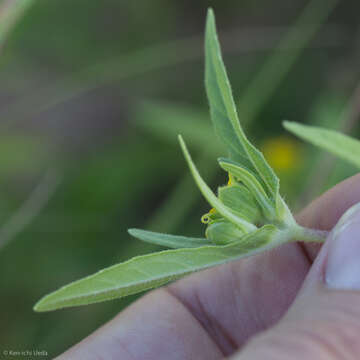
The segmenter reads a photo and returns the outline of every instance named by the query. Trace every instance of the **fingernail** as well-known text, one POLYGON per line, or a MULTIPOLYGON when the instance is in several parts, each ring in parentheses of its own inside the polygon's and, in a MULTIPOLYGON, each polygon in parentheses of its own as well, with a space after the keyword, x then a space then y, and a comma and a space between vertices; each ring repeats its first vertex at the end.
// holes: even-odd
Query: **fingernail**
POLYGON ((325 271, 325 280, 326 284, 329 288, 355 290, 360 290, 360 204, 356 204, 344 214, 330 235, 327 261, 325 271))

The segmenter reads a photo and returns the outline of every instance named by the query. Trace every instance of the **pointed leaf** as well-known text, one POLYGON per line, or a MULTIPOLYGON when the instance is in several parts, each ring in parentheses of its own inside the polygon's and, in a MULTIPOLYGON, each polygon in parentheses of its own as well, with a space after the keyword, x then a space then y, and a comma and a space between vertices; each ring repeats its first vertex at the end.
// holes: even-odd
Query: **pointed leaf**
POLYGON ((240 125, 230 85, 222 58, 220 47, 217 36, 214 16, 213 11, 209 8, 207 19, 206 28, 205 51, 205 79, 206 89, 210 107, 211 117, 216 131, 222 140, 228 147, 231 154, 236 154, 237 158, 241 158, 241 163, 255 172, 266 186, 267 189, 274 199, 278 196, 279 188, 279 181, 273 171, 264 158, 261 152, 254 147, 247 139, 240 125))
POLYGON ((82 305, 118 298, 160 286, 177 279, 189 273, 221 264, 244 257, 250 256, 278 245, 276 241, 271 241, 276 235, 278 230, 274 226, 268 225, 244 237, 241 242, 234 243, 224 246, 205 246, 200 248, 169 250, 143 256, 139 256, 120 264, 115 265, 63 287, 40 300, 34 307, 35 311, 48 311, 66 307, 82 305))
POLYGON ((194 248, 209 245, 213 244, 204 238, 192 238, 184 236, 179 236, 148 231, 143 230, 139 229, 129 229, 128 231, 130 235, 143 241, 158 245, 164 246, 172 248, 194 248))
POLYGON ((186 160, 194 179, 203 195, 209 203, 212 206, 226 219, 242 229, 247 232, 255 230, 256 228, 254 225, 239 217, 233 214, 215 195, 207 185, 201 177, 194 164, 189 153, 185 144, 181 136, 179 136, 179 141, 186 160))
POLYGON ((360 168, 360 141, 336 131, 323 128, 299 124, 300 123, 285 121, 283 124, 286 129, 295 135, 306 141, 327 151, 347 161, 360 168))

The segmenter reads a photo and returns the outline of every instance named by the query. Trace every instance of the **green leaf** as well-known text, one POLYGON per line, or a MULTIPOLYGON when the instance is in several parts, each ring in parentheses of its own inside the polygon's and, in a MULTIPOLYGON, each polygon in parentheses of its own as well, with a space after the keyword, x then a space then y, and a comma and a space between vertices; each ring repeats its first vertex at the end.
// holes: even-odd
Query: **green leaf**
POLYGON ((213 11, 209 9, 207 17, 205 47, 205 81, 211 116, 215 129, 219 136, 228 148, 233 157, 241 158, 241 163, 255 172, 266 186, 267 189, 274 199, 278 197, 279 191, 279 181, 273 171, 264 158, 261 152, 254 147, 247 139, 240 125, 230 85, 222 58, 220 47, 217 36, 214 16, 213 11))
POLYGON ((207 227, 206 233, 206 237, 213 243, 218 245, 222 245, 237 241, 241 241, 241 238, 245 235, 243 231, 231 223, 227 221, 220 220, 212 223, 207 227))
POLYGON ((283 124, 286 129, 295 135, 308 142, 330 152, 331 153, 349 162, 359 168, 360 168, 360 141, 336 131, 312 126, 304 125, 294 122, 285 121, 283 124))
POLYGON ((14 1, 9 1, 5 4, 1 3, 0 22, 0 46, 1 48, 7 38, 8 33, 12 28, 19 20, 34 1, 35 0, 12 0, 14 1))
POLYGON ((109 267, 83 279, 74 282, 46 296, 37 303, 34 308, 35 311, 48 311, 66 307, 82 305, 123 297, 163 285, 190 273, 241 258, 253 255, 276 246, 278 242, 271 240, 277 235, 277 229, 271 225, 267 225, 250 234, 246 235, 241 241, 223 246, 205 246, 200 248, 168 250, 134 258, 128 261, 109 267))
POLYGON ((224 159, 220 159, 219 162, 220 166, 226 171, 233 175, 235 178, 244 183, 244 184, 249 190, 252 194, 261 208, 264 214, 265 218, 271 220, 275 219, 276 215, 275 207, 274 203, 269 200, 265 191, 262 186, 257 180, 255 176, 251 172, 251 171, 243 167, 239 164, 237 164, 231 160, 224 159))
POLYGON ((220 187, 218 190, 218 196, 221 202, 226 206, 233 212, 238 216, 252 223, 258 223, 262 219, 262 215, 259 207, 254 198, 248 189, 244 185, 240 184, 236 184, 236 185, 220 187))
POLYGON ((204 181, 201 177, 194 164, 189 153, 185 144, 181 136, 179 134, 179 141, 186 160, 194 179, 203 195, 209 203, 212 206, 226 219, 235 225, 241 228, 246 232, 252 231, 256 230, 256 226, 237 216, 220 201, 211 190, 204 181))
POLYGON ((193 238, 182 236, 171 235, 138 229, 129 229, 128 231, 130 235, 143 241, 154 244, 168 247, 173 248, 194 248, 209 245, 213 245, 207 239, 203 238, 193 238))

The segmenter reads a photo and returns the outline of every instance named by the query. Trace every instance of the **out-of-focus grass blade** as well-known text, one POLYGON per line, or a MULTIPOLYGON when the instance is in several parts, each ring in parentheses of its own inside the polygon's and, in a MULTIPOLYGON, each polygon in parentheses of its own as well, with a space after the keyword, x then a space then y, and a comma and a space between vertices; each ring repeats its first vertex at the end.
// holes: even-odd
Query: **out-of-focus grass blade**
POLYGON ((25 12, 34 1, 35 0, 5 0, 0 3, 0 50, 3 45, 6 39, 9 32, 12 28, 25 12))
POLYGON ((35 172, 43 168, 44 163, 49 160, 49 144, 39 137, 25 136, 17 134, 0 133, 0 165, 1 173, 3 178, 14 173, 35 172))
POLYGON ((292 122, 284 121, 284 127, 289 131, 302 139, 327 151, 351 163, 360 169, 360 141, 336 131, 292 122))
MULTIPOLYGON (((35 93, 1 111, 0 117, 8 119, 13 123, 15 119, 22 119, 25 114, 33 115, 76 97, 105 84, 126 80, 132 77, 173 66, 190 61, 194 61, 202 58, 202 35, 187 38, 172 40, 168 42, 153 45, 130 52, 90 66, 68 76, 46 88, 40 89, 35 93)), ((270 27, 259 27, 237 30, 222 34, 225 43, 232 43, 227 50, 245 54, 260 51, 267 51, 272 49, 275 42, 281 34, 287 31, 286 27, 270 27)), ((346 38, 340 28, 330 26, 315 47, 325 47, 342 46, 346 38)), ((290 50, 303 46, 302 42, 290 41, 282 45, 280 50, 290 50)), ((305 23, 291 30, 296 34, 307 33, 309 25, 305 23)), ((282 57, 284 51, 279 51, 278 57, 282 57)))
POLYGON ((339 0, 311 0, 297 19, 295 23, 280 42, 277 47, 256 74, 256 75, 244 92, 239 101, 238 106, 239 110, 243 115, 245 124, 250 123, 259 114, 267 102, 275 92, 296 61, 303 52, 306 47, 337 4, 339 0), (297 47, 292 50, 285 53, 281 50, 288 48, 296 42, 297 47), (299 32, 299 28, 304 29, 299 32), (304 27, 305 24, 309 26, 304 27))
POLYGON ((145 101, 136 106, 134 116, 136 120, 136 125, 146 130, 152 134, 169 142, 174 143, 179 133, 191 141, 192 146, 197 147, 212 157, 217 157, 225 152, 225 146, 216 138, 208 116, 201 111, 193 107, 176 103, 152 101, 145 101), (211 144, 209 141, 211 138, 211 144))
POLYGON ((37 186, 16 212, 10 217, 5 224, 0 225, 0 250, 5 246, 21 232, 25 227, 29 225, 32 221, 46 205, 60 183, 60 176, 54 169, 50 169, 45 175, 42 181, 37 186))
MULTIPOLYGON (((175 229, 186 219, 186 215, 190 212, 200 197, 200 193, 197 188, 190 173, 186 172, 179 180, 174 188, 165 200, 163 204, 156 210, 145 226, 147 229, 171 232, 175 229)), ((200 171, 207 174, 207 178, 208 180, 214 177, 219 170, 209 159, 208 153, 203 152, 197 157, 197 161, 200 171)))

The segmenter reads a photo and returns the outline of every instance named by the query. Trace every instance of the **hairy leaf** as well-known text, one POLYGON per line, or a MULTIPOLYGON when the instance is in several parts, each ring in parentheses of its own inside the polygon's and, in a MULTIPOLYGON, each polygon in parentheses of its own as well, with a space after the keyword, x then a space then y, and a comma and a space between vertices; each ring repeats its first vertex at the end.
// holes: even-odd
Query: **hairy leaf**
POLYGON ((240 184, 236 184, 236 185, 220 187, 218 190, 218 196, 221 202, 226 206, 233 212, 238 216, 243 218, 252 223, 256 223, 261 220, 262 216, 260 209, 253 196, 245 186, 240 184))
POLYGON ((140 229, 129 229, 128 231, 130 235, 143 241, 155 244, 172 248, 194 248, 213 244, 204 238, 189 238, 191 237, 173 235, 142 230, 140 229))
POLYGON ((206 236, 211 242, 215 244, 222 245, 237 241, 241 241, 241 238, 245 235, 243 231, 231 223, 227 221, 220 220, 212 223, 208 226, 206 232, 206 236))
POLYGON ((35 311, 48 311, 66 307, 82 305, 118 298, 160 286, 177 279, 189 273, 255 254, 278 245, 276 241, 271 242, 277 231, 273 225, 267 225, 245 236, 242 241, 223 246, 205 246, 200 248, 169 250, 143 256, 139 256, 120 264, 109 267, 83 279, 74 282, 46 296, 37 303, 34 308, 35 311))
POLYGON ((256 200, 263 211, 264 215, 267 219, 271 219, 275 218, 275 205, 269 199, 261 184, 257 180, 255 176, 249 170, 234 162, 230 160, 224 159, 220 159, 219 162, 220 165, 223 169, 231 174, 240 181, 242 181, 244 184, 250 191, 256 200))
POLYGON ((236 154, 236 158, 241 159, 241 163, 255 172, 266 186, 267 189, 274 199, 278 197, 279 189, 279 181, 273 171, 264 158, 261 152, 254 147, 247 139, 240 125, 230 85, 222 58, 220 47, 217 36, 214 15, 211 9, 208 12, 206 27, 205 52, 205 81, 211 116, 215 129, 219 136, 228 147, 230 154, 236 154))
POLYGON ((286 129, 295 135, 308 142, 330 152, 331 153, 347 161, 360 168, 360 141, 336 131, 312 126, 304 125, 294 122, 285 121, 283 124, 286 129))
POLYGON ((226 219, 242 229, 247 232, 255 230, 256 228, 254 225, 241 218, 237 216, 220 201, 211 190, 201 177, 194 164, 189 153, 185 144, 181 136, 179 138, 180 144, 189 167, 192 174, 201 192, 208 202, 226 219))

